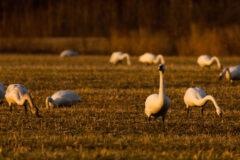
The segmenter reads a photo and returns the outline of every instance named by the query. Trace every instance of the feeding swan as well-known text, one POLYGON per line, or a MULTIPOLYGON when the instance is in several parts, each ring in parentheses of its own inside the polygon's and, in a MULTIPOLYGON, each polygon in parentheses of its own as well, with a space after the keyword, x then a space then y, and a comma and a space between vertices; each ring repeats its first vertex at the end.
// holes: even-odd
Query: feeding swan
POLYGON ((160 54, 158 55, 157 56, 151 53, 145 53, 139 57, 139 62, 149 64, 155 64, 159 63, 160 60, 161 62, 161 64, 165 64, 165 61, 163 55, 160 54))
POLYGON ((61 90, 55 93, 50 97, 47 97, 46 100, 46 108, 49 109, 49 106, 53 106, 54 109, 54 107, 63 106, 70 106, 76 104, 78 102, 84 101, 74 92, 65 90, 61 90))
POLYGON ((214 105, 215 106, 217 115, 222 117, 222 110, 218 105, 216 101, 213 96, 209 95, 205 95, 207 94, 200 88, 188 88, 184 96, 184 101, 186 105, 187 110, 187 114, 189 114, 189 111, 190 107, 195 107, 193 106, 202 107, 202 109, 201 111, 203 116, 204 107, 207 102, 207 101, 211 101, 214 105))
POLYGON ((65 50, 61 52, 60 56, 61 58, 75 56, 79 54, 80 53, 70 50, 65 50))
POLYGON ((215 57, 213 57, 206 55, 202 55, 198 57, 197 62, 201 67, 210 67, 213 63, 214 62, 216 61, 218 68, 221 69, 222 67, 222 65, 217 57, 213 56, 215 57))
POLYGON ((223 71, 224 72, 221 72, 219 76, 219 80, 220 80, 224 77, 226 77, 226 79, 231 81, 232 82, 235 80, 240 80, 240 67, 239 65, 237 66, 226 67, 223 71))
POLYGON ((116 64, 122 61, 126 58, 127 60, 127 64, 130 65, 131 65, 131 62, 129 54, 118 51, 117 52, 113 52, 110 58, 109 62, 113 64, 116 64))
POLYGON ((10 109, 11 112, 12 110, 12 106, 13 104, 22 105, 25 107, 25 112, 27 112, 27 102, 29 103, 31 111, 34 114, 39 118, 38 109, 33 103, 33 101, 28 91, 23 85, 19 84, 12 84, 8 86, 6 92, 5 97, 9 105, 10 109))

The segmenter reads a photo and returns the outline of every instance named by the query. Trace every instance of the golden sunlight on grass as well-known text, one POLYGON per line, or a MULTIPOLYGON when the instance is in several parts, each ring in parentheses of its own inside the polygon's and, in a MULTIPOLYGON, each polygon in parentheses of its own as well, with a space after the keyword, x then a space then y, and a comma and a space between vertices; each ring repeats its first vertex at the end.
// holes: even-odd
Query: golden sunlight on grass
MULTIPOLYGON (((148 122, 144 113, 144 103, 148 94, 158 93, 159 83, 158 65, 143 65, 138 62, 138 57, 133 57, 132 67, 124 63, 116 66, 108 64, 109 56, 80 56, 62 59, 58 56, 42 55, 13 55, 1 55, 0 61, 1 69, 0 81, 6 86, 13 83, 20 83, 27 87, 30 92, 42 118, 37 118, 29 112, 25 115, 23 106, 14 107, 11 114, 6 100, 0 107, 0 158, 23 159, 238 159, 240 154, 239 136, 240 130, 239 119, 240 87, 239 82, 231 84, 225 80, 217 82, 219 71, 215 65, 209 69, 201 69, 196 62, 197 57, 190 58, 182 57, 166 57, 165 86, 167 95, 171 100, 171 107, 167 114, 166 121, 166 129, 162 127, 161 118, 148 122), (183 100, 184 93, 188 87, 199 87, 215 97, 219 105, 223 110, 223 124, 216 114, 214 106, 208 102, 203 118, 199 108, 192 108, 190 117, 186 118, 186 111, 183 100), (62 89, 71 90, 79 94, 85 101, 68 108, 58 108, 50 110, 45 110, 45 98, 62 89)), ((239 64, 240 57, 219 57, 225 66, 239 64)))

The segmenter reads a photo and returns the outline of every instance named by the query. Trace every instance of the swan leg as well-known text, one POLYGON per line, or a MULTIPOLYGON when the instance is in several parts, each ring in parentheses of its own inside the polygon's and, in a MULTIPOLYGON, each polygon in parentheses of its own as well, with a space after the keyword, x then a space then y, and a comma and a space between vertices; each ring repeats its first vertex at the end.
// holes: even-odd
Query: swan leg
POLYGON ((204 106, 202 106, 201 113, 202 117, 204 114, 204 106))
POLYGON ((165 123, 165 116, 162 116, 163 126, 166 126, 164 125, 165 123))
POLYGON ((186 106, 187 110, 187 117, 189 117, 190 110, 189 106, 186 106))
POLYGON ((149 116, 148 119, 149 123, 151 120, 151 116, 149 116))
POLYGON ((166 115, 162 116, 163 126, 164 131, 165 129, 165 116, 166 115))
POLYGON ((10 111, 11 113, 12 111, 12 103, 9 103, 10 111))

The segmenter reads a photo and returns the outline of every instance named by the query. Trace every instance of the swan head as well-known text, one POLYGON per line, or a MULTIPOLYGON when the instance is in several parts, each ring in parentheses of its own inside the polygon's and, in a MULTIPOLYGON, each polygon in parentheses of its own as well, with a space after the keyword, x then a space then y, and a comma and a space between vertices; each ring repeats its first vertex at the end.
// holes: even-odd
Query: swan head
POLYGON ((224 77, 223 72, 219 74, 219 78, 218 79, 219 81, 224 77))
POLYGON ((217 109, 219 110, 216 110, 218 116, 221 117, 222 117, 223 114, 221 109, 217 109))
POLYGON ((163 64, 160 64, 158 69, 160 70, 158 71, 162 71, 164 74, 165 68, 163 64))
POLYGON ((50 109, 50 105, 52 108, 53 104, 53 99, 51 97, 47 97, 45 102, 46 104, 46 109, 50 109))
POLYGON ((225 75, 227 76, 228 79, 229 78, 229 74, 227 74, 227 75, 226 74, 227 70, 229 70, 227 66, 219 75, 219 80, 221 80, 225 75))
POLYGON ((131 65, 130 55, 127 53, 123 53, 123 54, 127 59, 127 64, 130 65, 131 65))
POLYGON ((31 110, 31 112, 35 115, 37 116, 35 117, 42 117, 39 115, 39 111, 37 107, 33 107, 31 110))

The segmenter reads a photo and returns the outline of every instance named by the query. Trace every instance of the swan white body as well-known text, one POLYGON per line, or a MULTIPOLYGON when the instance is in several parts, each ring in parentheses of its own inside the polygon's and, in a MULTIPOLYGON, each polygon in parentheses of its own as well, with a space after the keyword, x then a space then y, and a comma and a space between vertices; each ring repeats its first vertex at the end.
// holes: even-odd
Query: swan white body
POLYGON ((212 62, 216 61, 218 68, 221 69, 222 67, 222 66, 218 58, 214 56, 215 57, 213 57, 206 55, 202 55, 198 57, 197 62, 200 66, 201 67, 209 67, 214 63, 212 62))
POLYGON ((202 107, 202 113, 203 115, 204 106, 207 102, 208 101, 212 101, 216 109, 216 113, 220 116, 222 116, 222 110, 218 105, 216 101, 213 96, 209 95, 206 95, 206 94, 202 89, 198 88, 188 88, 184 96, 184 101, 186 105, 187 111, 188 114, 189 112, 189 108, 197 106, 198 107, 202 107))
POLYGON ((165 92, 164 79, 164 65, 161 64, 159 67, 160 77, 160 83, 159 90, 159 94, 153 94, 147 97, 146 101, 145 102, 145 112, 146 116, 150 119, 152 117, 157 117, 162 116, 163 123, 164 125, 165 116, 167 112, 170 107, 170 99, 166 96, 165 92))
POLYGON ((60 106, 70 106, 82 101, 84 101, 74 92, 65 90, 61 90, 55 93, 50 97, 47 97, 46 100, 46 108, 49 109, 49 106, 55 107, 60 106))
POLYGON ((70 50, 65 50, 61 52, 60 56, 61 58, 74 56, 78 55, 78 52, 77 52, 70 50))
POLYGON ((157 56, 151 53, 145 53, 139 57, 139 62, 149 64, 155 64, 159 63, 160 60, 161 62, 161 64, 165 64, 165 61, 163 55, 160 54, 158 55, 157 56))
POLYGON ((10 109, 11 112, 12 110, 12 105, 15 104, 20 105, 24 105, 25 109, 26 113, 27 111, 27 103, 25 102, 28 102, 30 106, 31 112, 37 116, 39 116, 38 113, 38 108, 34 106, 32 99, 28 91, 23 85, 19 84, 12 84, 8 86, 6 92, 5 97, 9 105, 10 109))
POLYGON ((224 77, 226 77, 226 79, 231 81, 232 82, 234 80, 240 80, 240 67, 239 65, 237 66, 226 67, 223 71, 224 72, 221 72, 219 76, 219 80, 220 80, 224 77))
POLYGON ((109 62, 113 64, 116 64, 122 61, 126 58, 127 60, 127 64, 130 65, 131 65, 131 62, 129 54, 118 51, 117 52, 113 52, 110 58, 109 62))
POLYGON ((5 89, 4 85, 0 82, 0 99, 2 104, 4 97, 5 99, 5 89))

